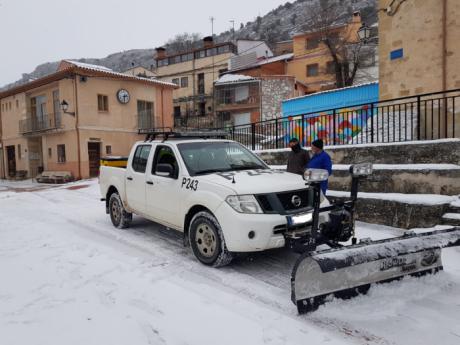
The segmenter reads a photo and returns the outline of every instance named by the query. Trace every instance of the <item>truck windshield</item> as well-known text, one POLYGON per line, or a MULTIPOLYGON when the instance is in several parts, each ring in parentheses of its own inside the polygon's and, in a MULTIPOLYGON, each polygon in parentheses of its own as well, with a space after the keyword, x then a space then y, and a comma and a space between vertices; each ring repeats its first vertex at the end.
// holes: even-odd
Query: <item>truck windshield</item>
POLYGON ((210 142, 198 142, 182 143, 177 145, 184 162, 191 176, 200 175, 217 172, 233 171, 238 170, 263 169, 270 169, 267 165, 253 153, 238 143, 232 142, 210 142))

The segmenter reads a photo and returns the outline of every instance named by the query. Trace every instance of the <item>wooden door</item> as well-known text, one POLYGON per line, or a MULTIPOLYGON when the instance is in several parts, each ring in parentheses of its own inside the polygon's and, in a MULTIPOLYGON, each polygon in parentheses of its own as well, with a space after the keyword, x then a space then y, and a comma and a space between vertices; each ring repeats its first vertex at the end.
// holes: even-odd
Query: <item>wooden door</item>
POLYGON ((15 150, 15 146, 6 146, 7 151, 8 169, 8 174, 10 177, 14 177, 16 174, 16 163, 15 150))
POLYGON ((96 177, 99 175, 100 161, 100 147, 101 147, 100 143, 96 142, 89 142, 88 145, 89 165, 89 169, 90 177, 96 177))

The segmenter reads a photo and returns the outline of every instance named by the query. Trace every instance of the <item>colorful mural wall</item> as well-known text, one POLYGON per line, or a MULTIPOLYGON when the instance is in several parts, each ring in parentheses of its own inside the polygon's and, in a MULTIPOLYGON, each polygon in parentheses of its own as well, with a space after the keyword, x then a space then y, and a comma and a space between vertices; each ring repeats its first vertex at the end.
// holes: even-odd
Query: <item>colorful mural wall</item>
POLYGON ((285 143, 287 144, 292 137, 296 137, 300 140, 303 139, 303 144, 309 146, 313 140, 320 138, 328 145, 339 144, 352 143, 354 138, 359 136, 361 138, 370 134, 367 129, 368 125, 368 121, 372 115, 369 105, 365 105, 357 108, 346 108, 335 114, 335 120, 332 112, 326 112, 310 115, 304 118, 302 131, 302 116, 288 116, 283 124, 283 128, 285 135, 285 143))

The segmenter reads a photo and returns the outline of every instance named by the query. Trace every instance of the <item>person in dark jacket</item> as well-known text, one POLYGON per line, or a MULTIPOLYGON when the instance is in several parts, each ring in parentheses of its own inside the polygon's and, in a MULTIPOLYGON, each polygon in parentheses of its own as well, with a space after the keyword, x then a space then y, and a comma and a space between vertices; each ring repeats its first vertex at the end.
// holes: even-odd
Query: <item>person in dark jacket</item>
MULTIPOLYGON (((316 169, 323 169, 328 171, 329 175, 333 174, 332 173, 332 162, 330 156, 323 150, 324 144, 321 139, 316 139, 318 140, 313 141, 311 145, 311 149, 313 153, 313 155, 310 161, 307 166, 307 168, 316 169)), ((321 182, 321 190, 325 196, 328 186, 328 180, 321 182)))
POLYGON ((308 152, 302 148, 297 138, 292 138, 289 143, 289 147, 291 148, 292 152, 290 152, 288 156, 287 169, 288 172, 302 175, 310 159, 308 152))

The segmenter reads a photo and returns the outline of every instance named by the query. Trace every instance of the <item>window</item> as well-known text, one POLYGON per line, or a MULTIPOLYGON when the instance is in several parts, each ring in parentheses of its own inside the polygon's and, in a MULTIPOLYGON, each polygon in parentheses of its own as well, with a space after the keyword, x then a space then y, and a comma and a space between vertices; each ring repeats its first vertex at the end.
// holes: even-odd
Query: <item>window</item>
POLYGON ((173 78, 172 81, 172 83, 178 85, 179 87, 180 83, 180 78, 173 78))
POLYGON ((197 52, 195 52, 195 58, 204 58, 206 56, 206 52, 205 50, 201 50, 197 52))
POLYGON ((320 41, 320 39, 318 38, 308 38, 306 41, 306 49, 311 50, 309 49, 314 49, 318 48, 320 41))
POLYGON ((98 111, 104 111, 104 112, 108 111, 108 96, 104 95, 98 95, 98 111))
POLYGON ((66 162, 65 145, 63 144, 61 145, 57 145, 57 159, 58 157, 57 162, 60 163, 64 163, 66 162))
POLYGON ((110 145, 106 145, 106 154, 108 155, 112 154, 112 147, 110 145))
POLYGON ((19 108, 19 100, 16 100, 16 108, 19 108))
POLYGON ((307 76, 311 77, 314 76, 318 76, 318 64, 309 64, 311 65, 307 65, 307 76))
POLYGON ((13 109, 12 108, 12 105, 10 101, 9 103, 9 110, 13 109))
POLYGON ((204 94, 205 92, 205 84, 204 73, 199 73, 198 76, 198 94, 204 94))
POLYGON ((136 148, 132 163, 132 167, 135 172, 144 173, 145 173, 147 163, 151 148, 151 146, 149 145, 141 145, 136 148))
POLYGON ((229 46, 227 45, 222 46, 217 48, 217 53, 220 54, 226 53, 230 51, 229 46))
POLYGON ((171 148, 167 146, 159 146, 156 150, 155 154, 154 163, 153 165, 152 163, 152 169, 151 174, 155 175, 157 165, 160 164, 170 164, 173 168, 173 174, 172 178, 177 179, 178 177, 178 171, 179 173, 177 161, 173 152, 171 148))
POLYGON ((183 88, 188 87, 188 77, 182 77, 181 80, 181 85, 179 85, 183 88))
POLYGON ((52 158, 52 148, 48 148, 48 158, 52 158))
POLYGON ((21 151, 21 146, 22 145, 18 144, 18 159, 21 159, 22 156, 21 151))
POLYGON ((335 74, 335 65, 334 61, 328 61, 326 67, 326 73, 331 74, 335 74))

